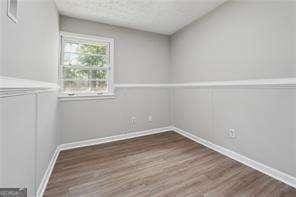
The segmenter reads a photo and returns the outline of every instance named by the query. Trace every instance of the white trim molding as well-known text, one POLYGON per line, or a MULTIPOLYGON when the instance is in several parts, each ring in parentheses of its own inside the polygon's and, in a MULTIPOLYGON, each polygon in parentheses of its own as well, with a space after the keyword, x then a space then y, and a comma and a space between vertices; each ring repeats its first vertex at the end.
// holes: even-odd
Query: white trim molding
POLYGON ((181 87, 243 87, 271 87, 296 87, 296 78, 277 78, 273 79, 252 79, 246 80, 226 81, 208 81, 192 83, 185 83, 175 84, 174 88, 175 86, 176 88, 181 87))
POLYGON ((250 167, 276 179, 289 185, 295 188, 296 188, 296 177, 294 177, 290 175, 273 168, 256 161, 249 158, 240 154, 230 150, 206 140, 194 135, 187 131, 174 127, 173 130, 178 133, 184 136, 213 150, 233 159, 250 167))
POLYGON ((59 101, 73 101, 90 100, 100 100, 113 99, 117 98, 115 96, 115 94, 99 94, 97 95, 75 95, 71 96, 67 95, 68 96, 59 95, 58 97, 59 101))
POLYGON ((131 84, 114 84, 114 87, 117 88, 173 88, 174 86, 174 84, 164 83, 147 84, 142 84, 135 83, 131 84))
POLYGON ((59 86, 57 84, 53 83, 49 83, 41 81, 17 78, 2 76, 0 76, 0 98, 14 96, 23 95, 27 94, 44 92, 49 91, 57 91, 59 90, 59 86))
POLYGON ((164 132, 168 131, 172 131, 173 127, 169 126, 167 127, 165 127, 147 130, 135 132, 131 132, 124 134, 118 135, 102 138, 93 139, 80 141, 76 142, 68 143, 63 144, 59 146, 60 150, 66 150, 76 148, 101 144, 122 140, 134 138, 143 136, 155 134, 164 132))
POLYGON ((260 87, 258 88, 267 87, 275 88, 280 87, 296 87, 296 78, 277 78, 273 79, 251 79, 247 80, 225 81, 204 81, 188 83, 166 83, 144 84, 115 84, 114 87, 117 88, 202 88, 229 87, 255 87, 253 88, 260 87))
POLYGON ((60 151, 59 147, 57 147, 53 155, 45 172, 37 190, 36 195, 38 197, 42 197, 43 195, 49 180, 51 174, 53 170, 55 164, 57 160, 58 156, 60 152, 60 151))
POLYGON ((72 37, 73 38, 86 41, 88 42, 92 42, 91 40, 95 41, 96 42, 103 42, 107 43, 114 42, 114 38, 98 36, 96 35, 81 34, 70 32, 64 31, 60 31, 60 36, 72 37))
MULTIPOLYGON (((114 84, 114 89, 119 89, 142 88, 296 88, 296 78, 279 78, 275 79, 252 79, 248 80, 230 81, 206 81, 202 82, 184 83, 130 83, 114 84)), ((115 93, 110 93, 112 94, 100 95, 101 94, 95 95, 75 95, 71 96, 67 95, 60 95, 59 98, 60 101, 91 100, 98 100, 115 99, 115 93)))

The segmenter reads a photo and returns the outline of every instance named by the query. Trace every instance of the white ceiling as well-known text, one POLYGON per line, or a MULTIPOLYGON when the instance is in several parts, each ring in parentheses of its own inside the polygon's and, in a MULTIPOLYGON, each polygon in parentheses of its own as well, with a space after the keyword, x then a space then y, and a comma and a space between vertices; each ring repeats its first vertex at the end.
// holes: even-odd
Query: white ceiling
POLYGON ((79 18, 125 27, 169 35, 173 33, 212 10, 227 0, 55 0, 59 11, 63 15, 79 18))

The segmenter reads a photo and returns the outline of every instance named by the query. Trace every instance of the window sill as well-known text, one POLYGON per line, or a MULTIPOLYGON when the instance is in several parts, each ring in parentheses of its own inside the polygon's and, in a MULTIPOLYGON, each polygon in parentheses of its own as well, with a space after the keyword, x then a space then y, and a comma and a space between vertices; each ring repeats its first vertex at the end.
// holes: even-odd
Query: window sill
POLYGON ((114 93, 111 93, 107 94, 102 94, 96 95, 98 94, 79 95, 72 95, 62 94, 58 96, 59 101, 71 101, 88 100, 101 100, 110 99, 114 99, 116 98, 114 93))

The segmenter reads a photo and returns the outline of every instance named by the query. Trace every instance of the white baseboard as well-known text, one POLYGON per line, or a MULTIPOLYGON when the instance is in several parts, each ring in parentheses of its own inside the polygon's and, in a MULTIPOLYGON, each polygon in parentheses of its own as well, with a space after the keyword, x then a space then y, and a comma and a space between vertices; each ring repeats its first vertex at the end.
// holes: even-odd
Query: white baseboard
POLYGON ((124 134, 113 136, 102 138, 93 139, 81 141, 70 143, 66 143, 59 146, 60 150, 65 150, 82 147, 88 146, 101 144, 115 141, 128 139, 138 137, 154 134, 163 132, 170 131, 174 128, 170 126, 169 127, 165 127, 147 130, 144 131, 132 132, 124 134))
POLYGON ((166 127, 165 127, 147 130, 136 132, 130 132, 130 133, 113 136, 108 137, 104 138, 100 138, 69 143, 59 145, 56 149, 51 159, 47 169, 38 188, 36 195, 38 197, 42 197, 43 195, 49 180, 51 174, 57 159, 60 152, 60 151, 65 150, 82 147, 101 144, 115 141, 134 138, 148 135, 160 133, 168 131, 172 131, 174 127, 170 126, 166 127))
POLYGON ((48 183, 50 176, 52 172, 57 159, 60 152, 60 151, 59 147, 57 147, 54 153, 46 170, 39 186, 37 190, 36 195, 38 197, 42 197, 48 183))
POLYGON ((251 159, 247 157, 230 150, 206 140, 196 136, 188 132, 175 127, 171 130, 173 130, 182 135, 209 148, 222 154, 233 159, 246 165, 252 168, 272 177, 289 185, 295 188, 296 188, 296 178, 290 175, 273 168, 251 159))

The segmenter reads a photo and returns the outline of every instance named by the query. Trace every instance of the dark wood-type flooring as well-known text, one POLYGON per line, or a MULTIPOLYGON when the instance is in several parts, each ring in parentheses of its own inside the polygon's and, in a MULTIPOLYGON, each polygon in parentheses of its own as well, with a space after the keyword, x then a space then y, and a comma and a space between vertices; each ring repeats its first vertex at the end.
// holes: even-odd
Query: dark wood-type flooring
POLYGON ((258 196, 273 197, 277 196, 290 197, 296 197, 296 190, 289 186, 240 163, 233 160, 186 138, 174 132, 166 132, 164 133, 92 146, 63 151, 60 154, 56 163, 45 192, 43 196, 50 197, 54 197, 65 196, 70 197, 74 196, 97 197, 122 197, 131 196, 140 197, 151 196, 155 197, 164 196, 172 197, 177 196, 212 197, 230 197, 234 196, 245 197, 258 196))

